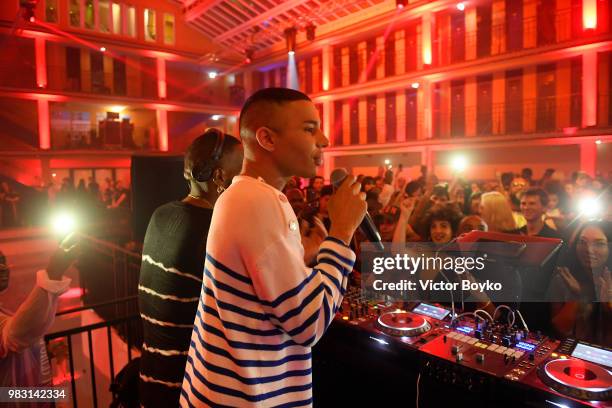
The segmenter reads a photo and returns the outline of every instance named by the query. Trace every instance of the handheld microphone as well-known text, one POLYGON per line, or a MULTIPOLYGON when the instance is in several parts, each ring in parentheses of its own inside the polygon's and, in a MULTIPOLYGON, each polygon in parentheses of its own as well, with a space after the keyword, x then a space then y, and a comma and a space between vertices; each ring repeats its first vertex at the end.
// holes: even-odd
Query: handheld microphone
MULTIPOLYGON (((380 250, 384 250, 381 237, 370 215, 366 212, 364 217, 359 227, 360 231, 364 234, 369 241, 374 244, 376 248, 380 250)), ((335 189, 339 188, 339 187, 348 175, 348 172, 343 168, 337 168, 331 173, 330 178, 331 182, 335 189)))

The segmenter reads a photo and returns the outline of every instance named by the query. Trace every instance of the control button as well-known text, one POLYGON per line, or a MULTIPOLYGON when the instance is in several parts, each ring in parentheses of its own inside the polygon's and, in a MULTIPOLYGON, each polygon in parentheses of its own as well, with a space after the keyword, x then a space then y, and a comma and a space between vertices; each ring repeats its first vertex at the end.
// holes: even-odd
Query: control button
POLYGON ((522 351, 515 351, 514 356, 517 358, 519 358, 523 356, 524 354, 524 352, 522 351))
POLYGON ((478 342, 479 341, 475 338, 472 338, 466 342, 469 344, 473 344, 472 345, 478 342))
POLYGON ((487 349, 491 351, 495 351, 498 347, 499 349, 499 346, 495 344, 491 344, 487 349))
POLYGON ((456 362, 461 362, 463 359, 463 353, 459 352, 456 355, 456 362))
POLYGON ((501 346, 496 350, 495 350, 496 352, 501 353, 505 353, 507 349, 507 347, 501 346))
POLYGON ((484 363, 485 357, 484 353, 477 353, 476 356, 476 361, 481 364, 484 363))
POLYGON ((454 354, 458 354, 459 350, 460 349, 458 345, 455 345, 451 346, 451 353, 454 354))

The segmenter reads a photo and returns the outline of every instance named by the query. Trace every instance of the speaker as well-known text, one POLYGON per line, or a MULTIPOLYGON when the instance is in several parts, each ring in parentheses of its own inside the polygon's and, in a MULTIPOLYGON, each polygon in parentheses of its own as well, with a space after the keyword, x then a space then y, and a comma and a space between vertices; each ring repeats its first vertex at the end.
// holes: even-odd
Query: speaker
POLYGON ((184 198, 188 192, 187 181, 183 178, 184 158, 180 156, 133 156, 131 163, 132 203, 132 225, 135 241, 143 242, 149 221, 156 208, 166 203, 184 198))

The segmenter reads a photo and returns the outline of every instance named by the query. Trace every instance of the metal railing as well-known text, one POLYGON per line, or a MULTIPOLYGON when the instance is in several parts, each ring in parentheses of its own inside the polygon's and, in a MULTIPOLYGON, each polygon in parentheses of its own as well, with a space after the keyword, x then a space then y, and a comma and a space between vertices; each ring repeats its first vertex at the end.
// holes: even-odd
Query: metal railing
POLYGON ((137 296, 141 259, 141 254, 133 252, 113 243, 99 239, 89 235, 81 234, 81 244, 84 256, 79 260, 80 282, 85 292, 84 301, 86 306, 94 307, 97 313, 103 318, 109 319, 119 316, 137 313, 137 305, 116 302, 111 310, 107 307, 99 306, 104 302, 137 296))
MULTIPOLYGON (((140 324, 140 316, 137 314, 130 315, 80 327, 48 334, 43 338, 48 349, 51 341, 61 339, 66 339, 68 352, 68 362, 70 373, 70 383, 72 406, 78 408, 77 380, 73 336, 86 334, 87 342, 87 348, 89 356, 89 369, 90 373, 92 405, 86 404, 95 408, 98 406, 98 398, 96 376, 95 354, 93 345, 92 332, 95 330, 105 329, 106 333, 109 362, 110 384, 115 383, 115 366, 112 337, 112 328, 115 327, 125 326, 127 355, 128 363, 133 360, 132 349, 134 345, 139 346, 133 342, 134 336, 133 331, 137 329, 140 324)), ((49 358, 52 364, 55 359, 49 358)))
POLYGON ((80 324, 89 311, 93 311, 103 320, 48 334, 44 338, 50 357, 51 367, 60 373, 64 369, 65 377, 59 379, 60 385, 69 382, 72 408, 80 405, 96 407, 111 399, 110 394, 101 395, 103 391, 111 391, 103 387, 107 382, 111 385, 115 383, 117 372, 125 362, 131 362, 142 345, 142 328, 137 301, 137 292, 141 255, 111 243, 86 234, 80 234, 80 243, 83 255, 78 259, 78 266, 81 286, 84 290, 83 305, 59 311, 55 314, 69 322, 69 315, 77 316, 80 324), (67 349, 64 357, 63 346, 67 349), (108 358, 106 362, 105 351, 108 358))

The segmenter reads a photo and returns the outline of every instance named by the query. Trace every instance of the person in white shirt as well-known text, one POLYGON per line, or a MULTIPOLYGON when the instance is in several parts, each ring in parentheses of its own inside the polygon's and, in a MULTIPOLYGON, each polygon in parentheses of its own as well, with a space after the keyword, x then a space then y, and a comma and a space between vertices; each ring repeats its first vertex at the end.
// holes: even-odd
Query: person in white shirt
MULTIPOLYGON (((0 387, 39 387, 51 385, 51 372, 43 337, 54 321, 58 299, 69 287, 71 280, 63 275, 76 258, 76 245, 74 236, 70 235, 62 241, 59 248, 52 256, 46 269, 37 271, 36 285, 27 298, 14 313, 0 307, 0 387)), ((0 265, 0 286, 0 292, 8 288, 8 275, 9 271, 7 265, 0 265)))
POLYGON ((365 195, 353 176, 348 176, 328 202, 328 211, 331 222, 329 235, 320 246, 314 268, 305 266, 298 220, 282 190, 288 179, 295 175, 307 178, 313 177, 322 161, 322 148, 328 145, 328 140, 322 132, 318 111, 310 99, 301 92, 283 88, 268 88, 255 92, 242 107, 239 124, 245 154, 242 171, 217 202, 208 236, 203 286, 194 326, 180 401, 181 407, 220 406, 247 407, 312 406, 312 376, 311 347, 321 338, 340 306, 356 256, 348 245, 366 210, 365 195))

